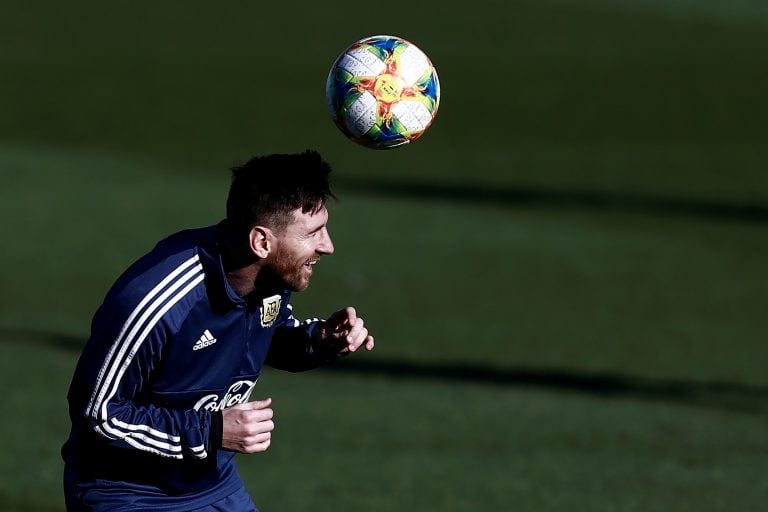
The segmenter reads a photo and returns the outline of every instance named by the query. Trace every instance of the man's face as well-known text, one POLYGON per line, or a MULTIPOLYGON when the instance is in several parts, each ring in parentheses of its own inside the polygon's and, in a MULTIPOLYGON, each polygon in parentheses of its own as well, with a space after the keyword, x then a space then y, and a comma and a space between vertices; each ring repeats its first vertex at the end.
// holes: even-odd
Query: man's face
POLYGON ((271 268, 277 278, 282 281, 285 287, 293 291, 301 291, 307 288, 313 272, 313 267, 322 255, 329 255, 333 253, 334 247, 327 229, 328 215, 328 210, 324 207, 315 214, 309 213, 304 213, 299 209, 292 211, 292 220, 282 233, 273 233, 275 237, 275 244, 271 268))

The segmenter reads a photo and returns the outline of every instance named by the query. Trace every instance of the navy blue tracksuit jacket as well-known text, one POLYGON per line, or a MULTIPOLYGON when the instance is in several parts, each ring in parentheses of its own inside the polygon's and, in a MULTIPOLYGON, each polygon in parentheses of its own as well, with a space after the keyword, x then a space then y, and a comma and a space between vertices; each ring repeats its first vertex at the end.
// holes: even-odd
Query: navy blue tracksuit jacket
POLYGON ((216 237, 217 226, 179 232, 160 242, 151 252, 132 265, 115 283, 93 318, 91 334, 76 368, 68 395, 72 432, 61 450, 65 462, 64 485, 68 510, 133 510, 140 508, 162 511, 188 510, 213 503, 239 489, 243 485, 236 471, 232 452, 217 449, 221 436, 221 409, 248 401, 264 364, 291 371, 308 370, 328 361, 310 343, 311 334, 320 321, 315 319, 300 323, 292 316, 288 291, 246 302, 233 291, 225 277, 216 237))

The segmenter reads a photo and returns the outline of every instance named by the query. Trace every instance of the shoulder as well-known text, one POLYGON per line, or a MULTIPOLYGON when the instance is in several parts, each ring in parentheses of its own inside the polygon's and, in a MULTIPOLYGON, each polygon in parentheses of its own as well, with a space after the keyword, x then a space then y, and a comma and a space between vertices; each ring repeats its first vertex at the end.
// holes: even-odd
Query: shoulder
POLYGON ((153 307, 166 311, 186 297, 200 294, 205 275, 200 253, 216 241, 213 228, 201 228, 177 233, 159 242, 154 248, 131 265, 116 281, 106 296, 104 303, 114 309, 122 311, 153 307))

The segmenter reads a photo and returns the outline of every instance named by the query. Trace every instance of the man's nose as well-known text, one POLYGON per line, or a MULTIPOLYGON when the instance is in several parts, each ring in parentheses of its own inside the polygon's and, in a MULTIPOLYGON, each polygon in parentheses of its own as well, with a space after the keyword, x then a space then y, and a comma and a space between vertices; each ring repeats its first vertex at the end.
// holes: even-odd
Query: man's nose
POLYGON ((321 252, 323 254, 332 254, 334 251, 334 246, 329 233, 325 228, 323 231, 322 239, 318 247, 318 252, 321 252))

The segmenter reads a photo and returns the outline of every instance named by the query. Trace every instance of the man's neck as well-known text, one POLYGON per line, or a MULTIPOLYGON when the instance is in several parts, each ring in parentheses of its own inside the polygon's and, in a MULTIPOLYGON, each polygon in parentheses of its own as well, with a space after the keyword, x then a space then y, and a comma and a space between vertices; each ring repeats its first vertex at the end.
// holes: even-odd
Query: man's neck
POLYGON ((254 256, 247 251, 243 250, 242 246, 234 241, 233 235, 229 230, 225 220, 219 225, 218 242, 221 252, 222 261, 226 278, 233 290, 241 297, 245 298, 250 295, 255 291, 255 283, 258 272, 258 264, 254 260, 254 256))
POLYGON ((256 290, 254 285, 256 277, 256 273, 249 267, 244 267, 234 270, 226 270, 226 277, 231 287, 240 297, 245 298, 254 293, 256 290))

